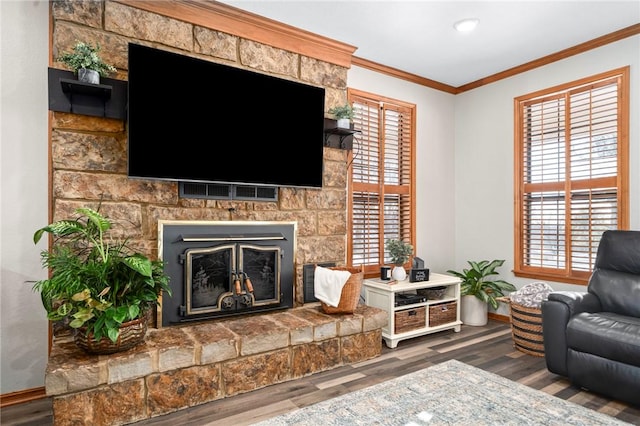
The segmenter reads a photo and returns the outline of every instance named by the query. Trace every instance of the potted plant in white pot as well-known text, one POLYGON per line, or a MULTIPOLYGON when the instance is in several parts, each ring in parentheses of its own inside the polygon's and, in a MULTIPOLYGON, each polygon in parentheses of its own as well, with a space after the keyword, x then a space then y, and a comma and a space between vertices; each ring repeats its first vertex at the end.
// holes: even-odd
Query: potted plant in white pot
POLYGON ((112 73, 116 72, 116 68, 113 66, 104 62, 99 55, 100 46, 97 42, 94 47, 90 44, 78 41, 75 45, 72 52, 64 53, 57 58, 57 61, 61 62, 68 66, 78 77, 79 81, 95 84, 99 84, 100 80, 100 76, 106 77, 112 73))
POLYGON ((112 222, 91 208, 76 208, 77 217, 57 221, 37 230, 32 238, 36 244, 46 232, 54 236, 50 249, 41 252, 42 266, 50 269, 49 278, 36 282, 32 288, 40 293, 43 305, 50 320, 66 322, 74 331, 74 340, 78 346, 90 353, 113 353, 131 348, 144 340, 150 313, 162 292, 170 296, 169 278, 164 272, 164 264, 159 260, 153 260, 129 248, 126 241, 116 241, 109 234, 112 222))
POLYGON ((394 280, 401 281, 406 279, 406 270, 404 269, 404 265, 413 253, 413 245, 397 239, 389 239, 386 243, 386 250, 388 251, 391 258, 391 262, 394 264, 394 268, 392 269, 391 276, 394 280))
POLYGON ((353 108, 350 104, 345 104, 345 105, 334 107, 329 110, 329 113, 335 116, 337 120, 337 127, 340 128, 351 129, 351 120, 354 118, 355 112, 353 108))
POLYGON ((474 261, 467 261, 471 267, 462 271, 448 270, 448 272, 461 279, 461 319, 464 324, 475 326, 481 326, 486 324, 488 320, 488 307, 490 304, 493 309, 497 309, 500 302, 498 298, 503 297, 505 292, 515 291, 516 289, 514 285, 501 279, 496 279, 493 277, 500 274, 495 270, 504 264, 504 260, 493 260, 491 261, 483 260, 478 262, 474 261))

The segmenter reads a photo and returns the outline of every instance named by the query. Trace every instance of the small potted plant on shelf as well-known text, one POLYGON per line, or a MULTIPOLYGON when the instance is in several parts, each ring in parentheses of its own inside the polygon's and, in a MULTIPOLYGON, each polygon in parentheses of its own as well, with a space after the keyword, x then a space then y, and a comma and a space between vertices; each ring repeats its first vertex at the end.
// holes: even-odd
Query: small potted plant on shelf
POLYGON ((147 328, 148 317, 162 292, 170 296, 169 278, 164 272, 164 264, 158 260, 152 260, 140 253, 130 250, 126 241, 116 241, 109 236, 111 221, 92 208, 77 208, 78 217, 60 220, 37 230, 33 237, 35 244, 39 242, 44 233, 50 233, 54 238, 50 249, 41 252, 42 266, 50 269, 49 278, 36 282, 32 288, 40 293, 43 305, 50 320, 66 322, 74 331, 74 340, 78 346, 90 353, 112 353, 128 349, 143 341, 147 328))
POLYGON ((78 77, 79 81, 95 84, 99 84, 100 80, 100 76, 106 77, 112 73, 116 72, 116 68, 113 66, 104 62, 98 54, 100 46, 97 42, 94 47, 90 44, 78 41, 75 45, 72 52, 64 53, 57 58, 57 61, 61 62, 68 66, 78 77))
POLYGON ((389 239, 386 243, 386 249, 389 253, 392 263, 395 265, 392 271, 391 275, 394 280, 401 281, 406 279, 406 272, 403 266, 408 260, 413 253, 413 245, 397 239, 389 239))
POLYGON ((471 261, 467 261, 471 267, 462 271, 448 270, 448 272, 461 279, 461 319, 465 324, 478 326, 485 325, 488 319, 488 305, 491 305, 493 309, 497 309, 500 303, 499 298, 504 296, 504 292, 509 292, 517 290, 514 285, 501 279, 496 279, 493 277, 500 274, 495 270, 504 264, 504 260, 494 260, 490 261, 484 260, 479 262, 471 261))
POLYGON ((344 104, 346 105, 334 107, 329 110, 329 113, 335 116, 337 120, 337 127, 340 128, 351 129, 351 120, 354 118, 355 112, 353 108, 350 104, 344 104))

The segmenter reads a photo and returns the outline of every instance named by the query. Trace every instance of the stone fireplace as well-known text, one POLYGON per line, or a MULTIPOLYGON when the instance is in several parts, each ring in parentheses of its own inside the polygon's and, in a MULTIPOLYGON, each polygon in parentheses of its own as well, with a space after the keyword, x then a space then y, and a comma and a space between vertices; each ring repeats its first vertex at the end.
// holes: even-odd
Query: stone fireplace
POLYGON ((162 221, 158 223, 159 254, 165 264, 165 271, 170 277, 171 297, 163 297, 158 314, 158 324, 164 326, 175 325, 222 317, 292 308, 294 304, 294 257, 296 222, 206 221, 162 221))
MULTIPOLYGON (((70 216, 79 207, 100 205, 102 212, 120 224, 118 233, 140 252, 167 260, 158 225, 165 221, 269 223, 295 223, 293 236, 282 230, 243 230, 242 234, 282 234, 292 246, 262 249, 276 241, 221 241, 196 241, 198 234, 218 234, 214 231, 190 230, 183 232, 191 247, 175 244, 185 264, 169 265, 167 272, 181 281, 188 276, 192 283, 180 287, 183 293, 161 301, 167 309, 192 315, 170 321, 176 325, 150 329, 144 344, 129 351, 108 356, 88 356, 68 341, 53 339, 45 380, 47 394, 53 398, 54 424, 126 424, 378 356, 381 350, 381 329, 386 323, 386 312, 361 305, 355 315, 325 315, 316 303, 305 303, 302 283, 303 265, 346 262, 348 150, 325 146, 323 184, 320 189, 278 188, 278 200, 265 201, 182 199, 177 182, 127 179, 126 120, 53 111, 49 136, 52 215, 54 220, 70 216), (261 272, 244 266, 246 257, 261 260, 270 256, 267 266, 279 271, 279 289, 264 292, 261 272), (227 305, 244 309, 243 315, 228 315, 227 305), (227 262, 221 273, 209 264, 227 262), (220 287, 214 292, 205 291, 208 284, 220 287)), ((355 47, 283 26, 279 29, 274 22, 236 13, 232 8, 215 2, 137 2, 128 0, 84 2, 62 0, 51 3, 52 22, 51 29, 52 52, 65 52, 79 39, 100 43, 104 59, 119 69, 115 79, 127 80, 127 42, 136 42, 324 87, 326 108, 347 102, 347 73, 355 47)))

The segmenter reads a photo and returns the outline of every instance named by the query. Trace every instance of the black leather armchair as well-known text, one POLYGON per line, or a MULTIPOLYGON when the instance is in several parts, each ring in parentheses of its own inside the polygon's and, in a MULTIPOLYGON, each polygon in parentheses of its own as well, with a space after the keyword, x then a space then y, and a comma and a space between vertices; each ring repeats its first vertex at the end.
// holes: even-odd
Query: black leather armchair
POLYGON ((588 284, 586 292, 554 291, 542 305, 542 323, 546 365, 549 371, 567 377, 573 384, 614 399, 640 406, 640 231, 615 231, 604 232, 598 248, 594 270, 588 284))

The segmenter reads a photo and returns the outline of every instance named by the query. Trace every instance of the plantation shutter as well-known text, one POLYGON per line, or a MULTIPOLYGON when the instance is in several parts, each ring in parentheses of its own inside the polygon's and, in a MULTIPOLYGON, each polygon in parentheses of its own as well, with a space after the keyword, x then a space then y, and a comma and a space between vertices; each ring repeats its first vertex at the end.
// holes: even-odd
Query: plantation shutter
POLYGON ((627 109, 621 104, 624 78, 619 73, 530 99, 517 99, 517 138, 518 142, 517 199, 519 222, 516 254, 518 258, 516 269, 525 276, 562 279, 571 282, 586 282, 593 268, 598 245, 603 232, 608 229, 624 229, 627 219, 620 206, 626 205, 626 156, 628 142, 621 129, 628 124, 627 109))
POLYGON ((400 239, 414 244, 413 203, 413 110, 408 107, 365 96, 351 94, 351 100, 355 110, 354 127, 361 131, 354 140, 350 173, 350 196, 351 232, 350 257, 352 266, 365 266, 365 273, 379 271, 380 265, 391 263, 384 249, 386 239, 400 239))

